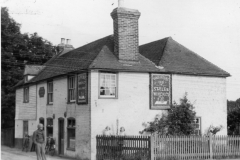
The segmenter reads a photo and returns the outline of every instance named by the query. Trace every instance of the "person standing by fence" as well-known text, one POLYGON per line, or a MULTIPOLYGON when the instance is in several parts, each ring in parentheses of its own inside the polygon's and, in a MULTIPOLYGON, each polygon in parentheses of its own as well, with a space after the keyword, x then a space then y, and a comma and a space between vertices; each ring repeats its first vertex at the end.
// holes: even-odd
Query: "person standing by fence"
POLYGON ((40 124, 38 124, 38 128, 33 134, 33 142, 35 145, 36 152, 37 158, 37 160, 46 160, 45 151, 45 135, 43 130, 43 126, 40 122, 40 124))

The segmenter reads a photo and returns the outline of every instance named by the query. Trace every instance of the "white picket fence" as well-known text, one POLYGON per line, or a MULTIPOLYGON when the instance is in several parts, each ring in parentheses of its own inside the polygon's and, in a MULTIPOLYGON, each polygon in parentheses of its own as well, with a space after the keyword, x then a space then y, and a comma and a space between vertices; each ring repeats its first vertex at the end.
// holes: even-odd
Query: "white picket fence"
POLYGON ((151 160, 178 159, 192 159, 190 160, 199 159, 207 159, 230 158, 234 158, 236 157, 240 158, 240 136, 211 136, 207 137, 195 136, 185 136, 175 137, 177 136, 169 137, 157 135, 153 135, 151 138, 151 160))

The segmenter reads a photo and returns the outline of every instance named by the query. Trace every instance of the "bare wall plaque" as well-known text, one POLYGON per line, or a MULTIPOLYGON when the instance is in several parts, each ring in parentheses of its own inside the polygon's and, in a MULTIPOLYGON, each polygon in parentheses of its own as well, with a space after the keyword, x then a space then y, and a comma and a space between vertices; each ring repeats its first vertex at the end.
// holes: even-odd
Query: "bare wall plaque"
POLYGON ((45 93, 45 88, 44 87, 40 87, 39 90, 39 97, 44 97, 45 93))

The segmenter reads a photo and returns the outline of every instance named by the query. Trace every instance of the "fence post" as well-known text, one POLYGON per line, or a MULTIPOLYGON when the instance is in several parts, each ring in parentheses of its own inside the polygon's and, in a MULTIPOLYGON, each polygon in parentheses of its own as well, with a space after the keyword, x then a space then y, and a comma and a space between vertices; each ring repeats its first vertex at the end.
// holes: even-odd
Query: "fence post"
POLYGON ((154 160, 154 137, 152 134, 150 137, 150 152, 151 150, 150 156, 151 160, 154 160))
POLYGON ((212 160, 213 158, 212 144, 212 137, 211 132, 209 138, 209 143, 210 155, 210 159, 212 160))

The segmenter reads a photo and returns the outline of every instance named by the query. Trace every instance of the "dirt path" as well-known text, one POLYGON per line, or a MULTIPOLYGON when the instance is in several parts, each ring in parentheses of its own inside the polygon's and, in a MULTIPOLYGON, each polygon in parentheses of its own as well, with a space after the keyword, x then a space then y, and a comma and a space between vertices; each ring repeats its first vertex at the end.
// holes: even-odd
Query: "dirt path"
MULTIPOLYGON (((22 152, 21 150, 14 148, 10 148, 5 146, 1 146, 1 160, 34 160, 38 159, 36 157, 36 153, 34 152, 22 152)), ((57 156, 48 156, 47 154, 47 160, 71 160, 71 159, 59 157, 57 156)))

